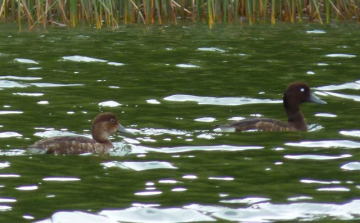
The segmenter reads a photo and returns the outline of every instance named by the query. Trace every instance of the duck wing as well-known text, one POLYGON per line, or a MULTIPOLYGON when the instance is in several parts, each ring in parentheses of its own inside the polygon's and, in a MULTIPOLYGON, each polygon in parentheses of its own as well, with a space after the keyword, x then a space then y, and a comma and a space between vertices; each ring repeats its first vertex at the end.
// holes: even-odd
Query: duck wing
POLYGON ((59 137, 54 137, 42 139, 33 144, 28 147, 28 151, 31 153, 44 153, 49 154, 53 153, 60 154, 70 154, 93 153, 108 153, 108 149, 112 147, 107 145, 108 144, 103 144, 99 143, 92 139, 86 137, 80 136, 63 136, 59 137))
POLYGON ((296 131, 297 129, 289 124, 288 122, 285 122, 273 119, 265 118, 249 118, 240 121, 234 122, 224 125, 217 126, 221 129, 221 130, 227 132, 234 131, 238 132, 245 131, 253 130, 266 131, 296 131))

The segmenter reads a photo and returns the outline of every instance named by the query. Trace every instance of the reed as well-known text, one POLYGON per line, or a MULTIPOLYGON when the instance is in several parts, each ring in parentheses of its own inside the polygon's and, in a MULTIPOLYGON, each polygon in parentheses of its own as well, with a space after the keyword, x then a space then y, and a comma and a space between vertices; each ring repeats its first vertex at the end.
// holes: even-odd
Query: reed
POLYGON ((30 29, 40 26, 45 27, 52 26, 76 27, 80 24, 98 28, 107 27, 118 28, 119 25, 144 24, 148 25, 155 24, 177 24, 179 20, 187 20, 195 22, 207 23, 211 29, 215 24, 238 24, 262 22, 274 24, 281 22, 290 22, 288 23, 303 22, 330 23, 334 21, 343 21, 360 23, 360 0, 0 0, 0 21, 7 22, 17 21, 20 30, 26 23, 30 29))

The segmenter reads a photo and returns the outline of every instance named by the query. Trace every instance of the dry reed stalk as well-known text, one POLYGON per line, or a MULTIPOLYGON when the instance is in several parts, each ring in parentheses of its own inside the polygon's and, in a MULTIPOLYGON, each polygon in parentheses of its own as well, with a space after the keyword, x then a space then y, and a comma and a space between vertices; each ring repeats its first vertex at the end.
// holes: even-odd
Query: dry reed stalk
POLYGON ((61 25, 64 24, 69 28, 78 26, 79 22, 86 23, 90 26, 94 26, 100 30, 103 26, 117 28, 121 22, 127 25, 138 23, 142 23, 148 25, 155 24, 167 24, 165 23, 177 24, 178 18, 191 20, 195 22, 200 21, 206 21, 210 28, 213 28, 215 24, 221 24, 238 23, 242 25, 244 20, 251 24, 261 21, 270 21, 272 25, 279 21, 295 23, 296 21, 303 22, 303 17, 307 16, 310 22, 326 23, 330 23, 332 19, 343 21, 355 21, 360 23, 360 0, 0 0, 0 20, 17 20, 19 28, 22 29, 22 24, 25 20, 31 29, 40 24, 45 28, 48 22, 61 25))

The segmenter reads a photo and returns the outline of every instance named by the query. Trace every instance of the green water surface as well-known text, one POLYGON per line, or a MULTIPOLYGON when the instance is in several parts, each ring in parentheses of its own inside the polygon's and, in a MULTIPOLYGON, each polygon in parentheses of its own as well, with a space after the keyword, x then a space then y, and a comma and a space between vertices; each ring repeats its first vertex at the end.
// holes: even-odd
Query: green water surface
POLYGON ((96 30, 81 28, 72 30, 54 29, 18 32, 15 27, 0 26, 0 147, 2 155, 0 161, 0 222, 108 222, 149 222, 244 221, 347 220, 360 219, 360 169, 359 112, 360 30, 357 25, 278 25, 274 26, 266 25, 216 27, 211 30, 205 25, 190 25, 141 27, 123 27, 118 30, 96 30), (134 132, 133 136, 116 135, 112 140, 120 147, 121 153, 110 156, 82 156, 30 155, 19 150, 44 137, 64 133, 89 134, 92 120, 98 113, 110 111, 117 114, 123 126, 134 132), (259 116, 287 120, 281 102, 284 89, 293 81, 306 81, 318 96, 329 103, 325 105, 306 103, 301 106, 308 123, 309 132, 275 133, 252 132, 246 133, 224 133, 213 131, 216 125, 230 122, 231 118, 259 116), (120 211, 112 219, 106 210, 120 211))

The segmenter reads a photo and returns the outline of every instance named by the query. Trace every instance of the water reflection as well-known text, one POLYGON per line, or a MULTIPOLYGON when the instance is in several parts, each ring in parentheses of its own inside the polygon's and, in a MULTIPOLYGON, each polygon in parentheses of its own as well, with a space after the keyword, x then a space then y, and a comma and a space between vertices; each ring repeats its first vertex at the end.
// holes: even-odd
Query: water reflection
POLYGON ((322 92, 328 95, 340 98, 343 98, 352 100, 356 101, 360 101, 360 96, 356 95, 351 95, 338 93, 328 92, 322 92))
POLYGON ((285 155, 284 158, 298 160, 327 160, 340 159, 352 157, 352 155, 350 154, 343 154, 338 156, 330 155, 326 155, 308 154, 304 154, 300 155, 285 155))
POLYGON ((352 58, 356 57, 356 55, 350 54, 326 54, 325 57, 340 58, 352 58))
POLYGON ((100 59, 88 57, 86 56, 82 56, 77 55, 73 56, 65 56, 61 58, 66 61, 81 62, 107 62, 107 60, 100 59))
POLYGON ((19 83, 15 81, 4 80, 0 80, 0 88, 24 88, 32 86, 41 87, 39 88, 48 87, 69 87, 78 86, 82 86, 85 84, 65 84, 47 83, 28 83, 30 84, 19 83))
POLYGON ((216 52, 224 53, 225 51, 225 50, 214 47, 202 47, 198 48, 199 51, 203 51, 216 52))
POLYGON ((135 222, 160 223, 165 222, 169 223, 182 222, 215 221, 215 219, 209 216, 203 214, 195 210, 178 208, 167 208, 141 207, 132 207, 122 210, 104 210, 99 213, 99 215, 81 212, 57 212, 49 219, 41 221, 37 221, 37 223, 46 223, 65 222, 69 223, 73 222, 79 223, 104 222, 102 223, 130 222, 135 222))
POLYGON ((164 100, 169 101, 180 102, 184 102, 188 101, 197 102, 198 104, 209 105, 210 105, 233 106, 251 104, 273 103, 282 103, 282 100, 260 99, 241 97, 219 97, 221 98, 213 97, 208 97, 189 95, 182 95, 178 94, 180 95, 172 95, 164 98, 164 100))
POLYGON ((323 91, 328 91, 343 90, 348 89, 359 90, 360 88, 359 80, 355 82, 351 82, 337 85, 329 85, 325 86, 317 87, 315 89, 323 91))
MULTIPOLYGON (((183 208, 166 208, 144 207, 133 207, 121 210, 104 210, 96 214, 81 212, 77 211, 71 212, 66 212, 62 211, 54 214, 48 219, 36 222, 39 223, 71 222, 83 223, 82 222, 149 222, 186 222, 209 221, 216 221, 215 218, 230 221, 255 222, 264 222, 280 220, 282 221, 287 220, 287 221, 296 220, 309 221, 321 218, 329 218, 335 220, 351 220, 356 219, 356 216, 360 214, 360 210, 358 208, 360 204, 360 200, 354 200, 344 204, 308 203, 304 202, 285 204, 274 204, 266 202, 267 198, 243 198, 241 202, 250 201, 249 207, 241 208, 227 208, 219 206, 210 206, 194 204, 188 205, 183 208), (255 204, 250 203, 255 201, 255 204)), ((238 203, 235 199, 233 203, 238 203)))
POLYGON ((42 179, 43 181, 47 181, 62 182, 67 182, 78 181, 82 180, 80 178, 72 177, 47 177, 42 179))
POLYGON ((33 61, 35 60, 20 58, 15 58, 14 60, 17 62, 21 63, 30 64, 39 64, 39 62, 33 61))
POLYGON ((230 203, 247 204, 252 204, 268 201, 272 200, 268 198, 258 197, 248 197, 246 198, 235 199, 225 200, 221 200, 220 203, 230 203))
POLYGON ((16 80, 22 80, 29 81, 36 80, 40 80, 43 78, 39 77, 28 77, 12 76, 0 76, 0 79, 16 80))
POLYGON ((346 164, 345 163, 342 167, 341 165, 341 169, 346 170, 352 171, 355 170, 360 170, 360 162, 350 162, 346 164))
POLYGON ((358 142, 353 141, 349 140, 325 140, 321 141, 309 141, 295 142, 291 142, 285 143, 285 145, 290 146, 300 147, 315 148, 338 148, 353 149, 360 148, 360 143, 358 142))
MULTIPOLYGON (((256 204, 246 208, 220 210, 212 213, 212 216, 225 220, 237 221, 258 222, 274 221, 279 220, 284 221, 296 220, 309 221, 324 218, 348 220, 355 219, 360 212, 357 205, 360 205, 360 200, 353 200, 348 203, 342 204, 306 203, 280 204, 274 204, 267 202, 256 204)), ((200 207, 202 210, 214 207, 200 207)), ((200 208, 192 206, 189 208, 198 209, 200 208)))
MULTIPOLYGON (((18 137, 22 137, 22 135, 16 132, 0 132, 0 138, 5 138, 18 137)), ((15 112, 5 113, 1 113, 1 112, 0 110, 0 114, 21 114, 22 112, 19 113, 15 112)))
POLYGON ((153 152, 168 153, 179 153, 195 151, 231 151, 235 152, 236 151, 255 150, 263 149, 265 147, 259 146, 241 146, 221 145, 215 145, 213 146, 190 146, 170 147, 164 147, 159 150, 153 150, 153 152))
POLYGON ((131 169, 137 171, 141 171, 155 169, 176 169, 178 168, 174 166, 168 162, 155 161, 145 162, 126 162, 110 161, 112 162, 101 163, 102 166, 104 166, 104 168, 108 168, 115 167, 123 169, 131 169))
POLYGON ((32 185, 28 186, 23 186, 17 187, 14 189, 18 190, 27 191, 37 190, 38 188, 39 187, 35 185, 32 185))
POLYGON ((183 68, 199 68, 199 66, 191 64, 176 64, 176 67, 183 68))

